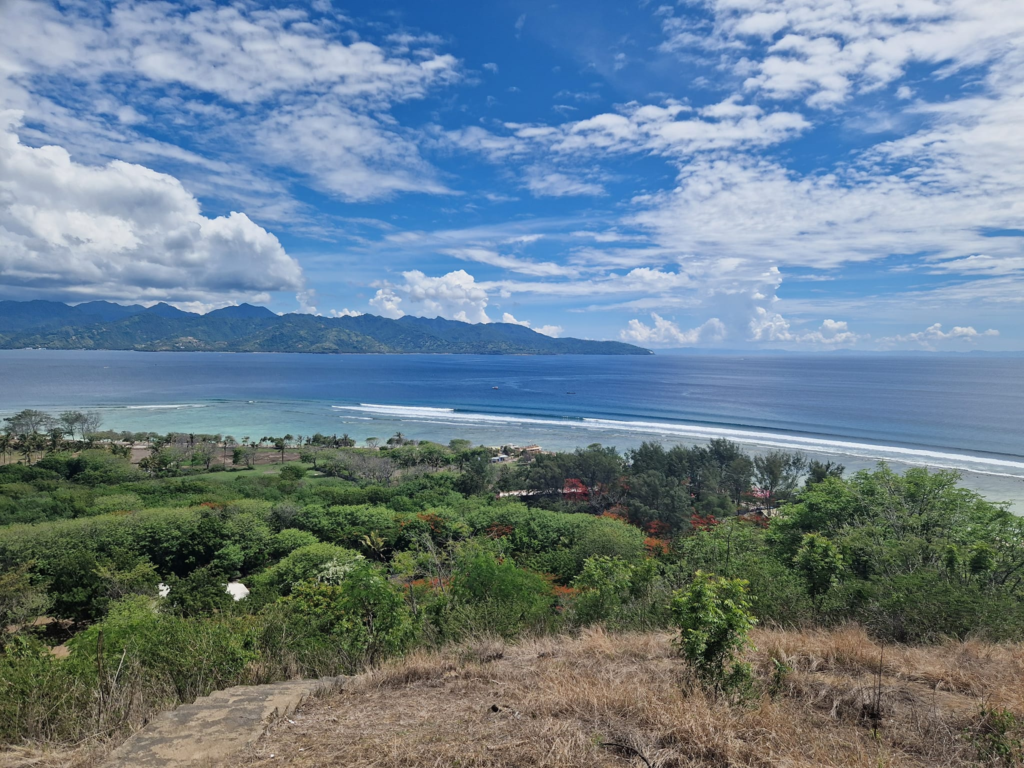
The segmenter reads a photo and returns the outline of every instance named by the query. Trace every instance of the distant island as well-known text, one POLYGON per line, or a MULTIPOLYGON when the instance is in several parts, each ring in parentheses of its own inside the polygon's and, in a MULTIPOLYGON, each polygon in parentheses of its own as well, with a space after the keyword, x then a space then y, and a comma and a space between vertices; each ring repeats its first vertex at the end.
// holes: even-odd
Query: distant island
POLYGON ((519 325, 505 323, 473 324, 439 318, 406 317, 391 319, 373 315, 333 318, 302 314, 277 315, 268 308, 244 304, 222 308, 202 315, 186 312, 164 303, 148 307, 97 301, 73 305, 36 299, 32 301, 0 301, 0 349, 32 348, 161 351, 205 351, 347 354, 410 354, 651 355, 651 351, 628 343, 550 337, 519 325))

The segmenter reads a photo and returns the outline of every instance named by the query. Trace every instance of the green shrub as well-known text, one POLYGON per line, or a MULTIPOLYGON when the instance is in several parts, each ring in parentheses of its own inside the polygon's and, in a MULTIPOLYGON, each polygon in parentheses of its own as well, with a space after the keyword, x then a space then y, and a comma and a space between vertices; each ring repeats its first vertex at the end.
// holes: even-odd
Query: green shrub
POLYGON ((338 658, 345 671, 352 672, 402 652, 410 646, 415 637, 415 629, 412 618, 402 596, 394 586, 368 563, 358 562, 335 584, 306 581, 295 583, 289 596, 283 599, 298 655, 311 662, 325 647, 338 658))
POLYGON ((163 610, 184 617, 194 617, 209 616, 229 608, 233 602, 231 595, 227 593, 226 588, 229 579, 224 570, 216 566, 205 566, 195 570, 183 578, 170 578, 168 584, 170 591, 162 606, 163 610))
POLYGON ((290 464, 282 467, 279 472, 279 476, 282 480, 292 482, 297 482, 307 475, 307 468, 297 464, 290 464))
POLYGON ((52 453, 40 460, 37 465, 40 469, 51 470, 66 479, 89 486, 112 485, 129 482, 143 478, 142 473, 132 465, 129 460, 112 454, 107 451, 94 449, 83 451, 76 455, 68 453, 52 453))
POLYGON ((439 619, 442 636, 457 637, 472 633, 487 633, 509 638, 526 631, 538 631, 549 628, 555 620, 554 607, 555 600, 550 584, 538 574, 518 568, 510 558, 500 558, 492 552, 471 542, 457 552, 446 600, 435 609, 435 616, 439 619))
POLYGON ((251 678, 250 670, 259 657, 257 628, 252 618, 226 615, 198 618, 155 612, 151 598, 135 597, 116 603, 105 620, 78 634, 69 644, 76 665, 96 668, 97 656, 102 655, 105 668, 116 669, 122 658, 129 658, 140 663, 151 686, 159 687, 161 682, 171 686, 179 702, 187 702, 218 689, 246 682, 260 682, 251 678))
POLYGON ((314 579, 331 565, 350 565, 364 560, 362 555, 349 549, 326 543, 317 543, 303 546, 294 550, 279 562, 256 576, 253 580, 255 585, 274 590, 283 594, 288 594, 295 583, 314 579))
POLYGON ((90 513, 97 515, 129 511, 134 511, 143 508, 143 503, 141 497, 133 493, 123 493, 117 494, 105 495, 96 497, 91 506, 90 513))
POLYGON ((693 669, 698 680, 707 687, 728 692, 742 688, 752 678, 749 665, 736 660, 748 642, 748 633, 756 622, 750 610, 745 581, 738 579, 728 579, 698 571, 689 587, 676 593, 670 606, 680 635, 676 642, 677 648, 693 669))
POLYGON ((580 624, 604 622, 614 625, 618 622, 623 606, 630 599, 634 566, 620 558, 596 556, 586 559, 582 572, 573 582, 573 587, 580 591, 573 603, 575 618, 580 624))
POLYGON ((839 583, 839 577, 844 567, 843 558, 838 549, 830 540, 821 534, 811 533, 804 535, 800 548, 794 557, 794 566, 807 585, 808 592, 813 602, 815 614, 819 614, 824 597, 839 583))
POLYGON ((1003 766, 1012 767, 1024 764, 1024 739, 1022 739, 1022 724, 1011 711, 1001 708, 983 708, 979 714, 978 723, 965 734, 970 738, 976 750, 979 764, 986 766, 1003 766))
POLYGON ((281 558, 301 547, 319 543, 317 537, 309 532, 293 528, 286 528, 274 535, 270 543, 269 553, 272 558, 281 558))
POLYGON ((0 743, 15 744, 28 740, 53 743, 71 743, 94 733, 96 722, 94 701, 96 690, 95 667, 67 663, 71 659, 56 659, 41 642, 28 638, 18 638, 16 649, 10 643, 0 655, 0 743))
POLYGON ((857 617, 878 637, 903 643, 934 642, 947 638, 981 637, 991 641, 1017 640, 1024 637, 1024 606, 1019 597, 986 588, 982 585, 952 581, 935 570, 923 570, 913 574, 874 579, 859 589, 847 590, 850 602, 846 612, 857 617))

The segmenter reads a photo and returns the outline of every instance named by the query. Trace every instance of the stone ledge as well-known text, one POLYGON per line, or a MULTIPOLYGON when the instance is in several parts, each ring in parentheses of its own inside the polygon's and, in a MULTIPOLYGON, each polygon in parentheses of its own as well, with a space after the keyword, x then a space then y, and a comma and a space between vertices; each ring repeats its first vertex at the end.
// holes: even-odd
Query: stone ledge
POLYGON ((171 711, 162 713, 141 730, 132 736, 103 763, 102 768, 178 768, 219 765, 225 759, 240 752, 255 743, 271 721, 292 711, 308 696, 340 686, 345 677, 285 682, 258 686, 237 686, 217 692, 171 711))

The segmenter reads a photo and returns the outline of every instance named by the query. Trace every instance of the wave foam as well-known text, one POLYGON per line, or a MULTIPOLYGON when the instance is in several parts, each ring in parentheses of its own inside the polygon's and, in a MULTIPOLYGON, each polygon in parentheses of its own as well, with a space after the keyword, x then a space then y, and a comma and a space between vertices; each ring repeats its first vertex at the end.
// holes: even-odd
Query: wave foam
POLYGON ((454 409, 448 408, 414 407, 368 404, 362 404, 358 406, 332 406, 333 409, 401 416, 413 417, 418 416, 431 416, 446 415, 455 413, 454 409))
POLYGON ((128 410, 148 410, 171 409, 200 408, 206 407, 205 405, 199 404, 170 404, 166 405, 144 405, 124 406, 128 410))
POLYGON ((598 419, 584 419, 585 423, 596 428, 702 438, 724 437, 742 442, 782 447, 808 451, 812 450, 871 458, 883 454, 904 457, 908 460, 918 460, 933 464, 937 461, 947 461, 968 462, 1014 469, 1024 472, 1024 462, 931 450, 790 435, 779 433, 766 433, 753 431, 655 422, 622 422, 598 419))
POLYGON ((549 428, 564 428, 683 438, 707 439, 721 437, 756 446, 851 456, 859 458, 890 460, 941 468, 958 469, 992 475, 1018 478, 1024 475, 1024 462, 943 451, 876 444, 720 427, 711 427, 664 422, 626 421, 593 418, 573 419, 544 418, 462 412, 446 408, 361 404, 357 406, 331 406, 335 409, 353 411, 435 424, 462 425, 534 425, 549 428))

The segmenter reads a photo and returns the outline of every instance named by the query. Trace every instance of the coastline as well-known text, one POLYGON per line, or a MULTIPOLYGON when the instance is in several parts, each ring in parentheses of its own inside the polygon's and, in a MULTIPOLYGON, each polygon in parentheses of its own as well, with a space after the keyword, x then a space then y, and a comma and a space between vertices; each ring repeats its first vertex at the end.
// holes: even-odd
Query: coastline
POLYGON ((838 461, 852 470, 871 468, 881 459, 898 469, 913 465, 961 471, 966 485, 994 500, 1008 500, 1024 515, 1024 373, 1024 360, 979 359, 759 357, 755 360, 718 357, 363 355, 191 353, 146 355, 106 351, 76 352, 0 352, 0 410, 9 414, 27 407, 47 411, 98 410, 106 429, 160 432, 178 431, 243 436, 335 434, 385 439, 399 430, 411 438, 446 442, 457 437, 479 444, 512 443, 565 451, 597 442, 624 451, 650 439, 670 444, 700 444, 715 436, 736 441, 752 453, 779 448, 838 461))
POLYGON ((827 459, 843 464, 849 473, 872 468, 883 461, 899 473, 911 467, 925 467, 932 471, 951 470, 961 473, 962 485, 995 502, 1007 502, 1016 515, 1024 515, 1024 461, 1000 456, 984 456, 920 447, 894 446, 794 434, 665 422, 630 422, 605 419, 560 419, 499 415, 429 407, 362 404, 347 405, 302 401, 220 401, 212 402, 145 404, 92 407, 103 416, 104 429, 140 432, 190 432, 240 437, 285 434, 346 434, 360 442, 371 436, 384 439, 398 431, 413 439, 446 443, 452 439, 467 439, 477 445, 538 444, 546 450, 570 451, 597 442, 623 452, 649 440, 671 445, 700 445, 715 437, 730 439, 754 455, 777 449, 799 452, 809 458, 827 459))

